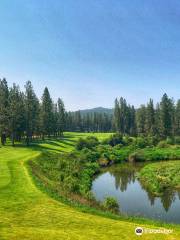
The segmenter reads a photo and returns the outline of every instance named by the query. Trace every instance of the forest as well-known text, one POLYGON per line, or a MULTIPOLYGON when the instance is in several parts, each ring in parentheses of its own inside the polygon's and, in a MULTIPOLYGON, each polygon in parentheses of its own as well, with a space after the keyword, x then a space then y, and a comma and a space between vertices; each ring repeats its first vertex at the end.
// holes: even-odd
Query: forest
MULTIPOLYGON (((151 98, 146 105, 138 107, 128 104, 124 98, 115 99, 113 109, 103 112, 102 108, 98 111, 81 110, 73 112, 67 111, 62 98, 58 98, 56 103, 52 98, 47 87, 45 87, 41 98, 38 97, 30 81, 26 82, 23 92, 17 84, 9 86, 6 79, 0 79, 0 126, 1 142, 0 169, 4 173, 0 175, 0 206, 3 210, 0 214, 5 223, 5 229, 2 236, 7 236, 10 240, 9 223, 15 226, 19 222, 12 235, 21 239, 25 236, 31 237, 37 231, 27 231, 29 224, 33 226, 43 226, 48 229, 52 225, 52 229, 48 233, 48 239, 53 239, 52 231, 60 238, 64 235, 64 228, 69 229, 73 240, 76 230, 82 232, 82 225, 86 225, 89 231, 89 219, 92 219, 91 224, 93 231, 92 236, 103 236, 103 239, 109 239, 112 235, 120 237, 123 232, 128 232, 127 239, 133 239, 134 231, 137 223, 150 228, 164 226, 166 230, 171 228, 177 231, 172 236, 180 236, 179 228, 175 224, 179 224, 179 215, 177 209, 180 197, 179 177, 180 167, 179 161, 180 157, 180 100, 176 101, 164 94, 159 103, 155 104, 151 98), (57 233, 56 228, 58 224, 64 227, 57 233), (122 196, 126 194, 125 198, 117 198, 117 192, 122 196), (73 226, 71 218, 76 219, 73 226), (155 215, 158 210, 160 217, 155 215), (26 227, 18 230, 21 225, 26 227), (113 230, 107 234, 107 229, 113 230), (102 198, 98 198, 99 194, 102 194, 102 198), (100 227, 103 233, 98 232, 100 227), (132 187, 133 191, 128 191, 132 187), (138 201, 133 200, 138 197, 138 201), (157 204, 157 200, 162 202, 157 204)), ((42 235, 41 239, 45 239, 47 232, 38 229, 42 235)), ((35 234, 32 239, 37 239, 35 234)))
POLYGON ((166 94, 163 95, 160 102, 155 105, 151 98, 147 104, 144 104, 137 108, 127 103, 125 98, 115 99, 114 107, 112 113, 94 112, 87 112, 82 114, 81 110, 73 112, 66 111, 62 98, 58 98, 57 102, 54 102, 47 87, 45 87, 41 98, 39 100, 30 81, 26 82, 24 92, 14 82, 13 86, 9 86, 5 78, 0 81, 0 125, 1 143, 4 145, 8 136, 10 138, 13 146, 15 141, 25 141, 27 145, 36 138, 44 139, 46 136, 51 137, 57 137, 62 135, 64 131, 83 132, 117 132, 125 136, 157 136, 160 140, 169 137, 180 136, 180 100, 175 101, 166 94))

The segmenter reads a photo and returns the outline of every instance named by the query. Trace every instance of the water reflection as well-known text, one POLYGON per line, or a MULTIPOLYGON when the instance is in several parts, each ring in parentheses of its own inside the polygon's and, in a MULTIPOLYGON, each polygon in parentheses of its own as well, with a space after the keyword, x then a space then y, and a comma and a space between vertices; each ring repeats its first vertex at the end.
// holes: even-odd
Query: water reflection
POLYGON ((94 180, 92 190, 98 200, 103 200, 105 196, 110 195, 116 197, 119 202, 120 206, 120 210, 129 214, 136 215, 140 215, 144 216, 163 220, 169 222, 176 222, 180 223, 180 213, 176 210, 180 210, 180 192, 169 190, 164 192, 162 196, 156 197, 150 193, 136 177, 137 173, 145 164, 139 163, 135 163, 133 164, 127 163, 116 166, 113 166, 107 169, 105 169, 103 173, 94 180))

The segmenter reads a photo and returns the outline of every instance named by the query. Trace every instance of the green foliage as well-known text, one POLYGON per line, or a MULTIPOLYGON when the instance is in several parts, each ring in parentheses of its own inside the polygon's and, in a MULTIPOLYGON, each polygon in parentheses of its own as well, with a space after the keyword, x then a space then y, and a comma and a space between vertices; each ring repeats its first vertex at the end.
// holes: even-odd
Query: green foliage
POLYGON ((89 155, 89 152, 85 153, 86 152, 77 153, 79 152, 73 152, 65 154, 49 153, 45 153, 41 155, 37 160, 36 158, 36 162, 45 175, 45 176, 54 181, 54 183, 60 183, 65 192, 70 193, 70 192, 77 193, 84 195, 90 190, 92 181, 92 177, 95 173, 99 171, 99 166, 97 162, 92 162, 91 159, 89 161, 86 157, 86 154, 89 155))
POLYGON ((164 141, 160 141, 157 145, 157 147, 161 148, 165 148, 169 147, 169 143, 168 145, 167 141, 163 140, 164 141))
POLYGON ((129 160, 130 162, 139 161, 145 161, 146 160, 142 151, 136 151, 132 153, 129 155, 129 160))
POLYGON ((108 210, 113 212, 117 212, 119 208, 119 205, 117 201, 114 197, 106 197, 103 203, 104 208, 108 210))
MULTIPOLYGON (((36 163, 36 158, 39 159, 39 155, 46 150, 51 153, 51 151, 68 151, 73 150, 69 144, 72 141, 62 140, 48 142, 46 141, 35 147, 20 147, 13 148, 9 146, 0 148, 0 162, 2 174, 0 174, 0 217, 1 221, 0 234, 0 239, 11 239, 26 240, 24 239, 38 240, 47 239, 45 240, 64 239, 87 239, 87 235, 91 239, 101 239, 106 240, 119 238, 125 233, 127 240, 134 239, 134 229, 137 224, 141 224, 148 228, 160 227, 162 224, 153 221, 137 218, 121 216, 116 216, 107 212, 99 211, 91 207, 87 207, 74 201, 68 201, 63 198, 60 191, 62 187, 59 187, 57 192, 52 192, 52 181, 47 178, 48 168, 52 172, 56 162, 56 158, 50 158, 46 165, 46 175, 39 166, 32 164, 32 161, 36 163)), ((180 231, 179 226, 164 224, 163 226, 175 230, 168 239, 172 238, 179 239, 180 235, 180 231)), ((65 136, 70 140, 76 139, 83 134, 71 133, 66 133, 65 136)), ((95 134, 102 138, 108 136, 105 134, 95 134)), ((159 240, 164 239, 164 236, 158 236, 159 240)), ((89 198, 94 197, 88 191, 89 198)), ((82 135, 87 136, 87 132, 82 135)), ((55 182, 54 187, 58 186, 55 182)))
POLYGON ((99 142, 97 138, 93 136, 89 136, 86 138, 79 138, 79 139, 76 144, 76 149, 79 150, 83 150, 81 149, 86 148, 91 149, 99 144, 99 142))
MULTIPOLYGON (((45 87, 41 100, 38 99, 30 81, 25 84, 25 90, 23 93, 16 84, 9 88, 6 79, 0 79, 0 135, 2 145, 5 145, 7 138, 11 139, 12 145, 17 142, 24 142, 25 140, 28 145, 36 139, 54 138, 62 137, 64 131, 89 132, 117 132, 120 134, 115 134, 102 143, 104 144, 108 144, 114 147, 119 144, 128 146, 133 145, 133 138, 137 136, 134 146, 137 148, 151 147, 157 145, 158 141, 167 139, 166 140, 168 144, 179 144, 180 142, 178 138, 180 135, 180 99, 175 103, 173 99, 164 94, 160 102, 155 108, 152 98, 146 105, 142 105, 137 109, 127 103, 125 98, 116 99, 115 104, 114 111, 111 109, 104 112, 103 108, 99 111, 86 111, 66 112, 63 100, 59 97, 57 102, 54 102, 47 87, 45 87)), ((86 140, 81 140, 77 146, 77 149, 88 148, 94 148, 97 144, 97 139, 89 139, 87 144, 86 140)))
POLYGON ((180 162, 178 161, 171 161, 169 162, 165 162, 149 164, 142 169, 141 170, 138 176, 142 182, 144 186, 150 190, 153 194, 158 195, 162 195, 164 191, 168 189, 169 188, 179 188, 180 186, 180 162))
POLYGON ((147 139, 143 137, 137 137, 137 139, 136 137, 133 143, 133 144, 135 147, 136 148, 145 148, 148 144, 147 139))
POLYGON ((167 144, 171 145, 175 144, 173 143, 175 142, 173 137, 167 137, 166 142, 167 144))
POLYGON ((117 133, 118 134, 113 134, 113 135, 108 138, 110 139, 107 139, 107 144, 111 145, 112 147, 117 145, 120 144, 124 144, 122 135, 117 133))
POLYGON ((174 143, 176 144, 180 144, 180 136, 175 136, 174 139, 174 143))

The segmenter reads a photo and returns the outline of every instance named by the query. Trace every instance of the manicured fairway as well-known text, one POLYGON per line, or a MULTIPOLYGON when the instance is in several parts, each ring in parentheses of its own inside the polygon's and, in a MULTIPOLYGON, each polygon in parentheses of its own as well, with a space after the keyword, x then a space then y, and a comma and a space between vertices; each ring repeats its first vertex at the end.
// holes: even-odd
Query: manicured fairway
MULTIPOLYGON (((73 147, 78 135, 69 133, 65 135, 66 139, 62 141, 50 141, 45 143, 41 143, 39 148, 7 147, 0 148, 0 240, 19 240, 23 239, 32 240, 56 240, 70 239, 74 240, 78 239, 91 240, 109 239, 113 240, 134 239, 139 239, 140 237, 136 236, 134 232, 135 227, 139 225, 134 223, 123 221, 118 221, 89 214, 80 212, 76 209, 54 200, 36 188, 29 174, 25 165, 25 162, 37 156, 42 149, 46 148, 50 150, 54 149, 58 151, 70 151, 73 147)), ((140 238, 145 239, 180 239, 180 231, 179 227, 174 227, 174 233, 169 235, 154 234, 154 235, 147 234, 140 238)), ((154 228, 154 226, 144 226, 147 228, 154 228)))

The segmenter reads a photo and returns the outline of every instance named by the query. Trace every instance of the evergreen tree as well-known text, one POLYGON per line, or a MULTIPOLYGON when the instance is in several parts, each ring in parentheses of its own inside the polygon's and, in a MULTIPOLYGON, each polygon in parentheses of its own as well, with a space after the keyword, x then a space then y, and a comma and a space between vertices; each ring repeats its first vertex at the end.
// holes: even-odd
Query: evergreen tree
POLYGON ((155 111, 155 135, 158 137, 162 136, 161 135, 161 114, 160 105, 161 104, 157 103, 155 111))
POLYGON ((20 140, 24 130, 25 130, 25 124, 24 126, 25 121, 24 108, 23 94, 20 91, 19 86, 16 86, 14 83, 12 88, 10 88, 8 102, 9 102, 8 106, 9 116, 9 133, 11 137, 12 144, 14 147, 14 143, 15 139, 20 140))
POLYGON ((153 101, 151 98, 148 104, 147 103, 146 112, 146 118, 145 127, 146 135, 151 135, 152 137, 155 133, 155 113, 153 101))
POLYGON ((62 135, 65 128, 65 108, 63 100, 59 98, 58 101, 57 105, 58 107, 58 131, 60 135, 62 135))
POLYGON ((6 141, 6 137, 8 133, 8 113, 9 115, 8 108, 8 101, 9 91, 7 82, 5 78, 1 80, 0 81, 0 131, 1 141, 2 145, 4 145, 6 141))
POLYGON ((141 107, 137 110, 136 117, 137 127, 137 131, 138 135, 145 135, 146 133, 145 127, 146 119, 146 109, 145 105, 141 105, 141 107))
POLYGON ((76 131, 81 131, 82 129, 82 119, 80 111, 76 111, 75 114, 75 127, 76 131))
POLYGON ((120 108, 118 99, 116 97, 115 101, 114 112, 114 125, 117 132, 120 132, 121 128, 120 130, 120 108))
POLYGON ((168 98, 167 94, 164 94, 160 103, 160 109, 161 125, 161 133, 164 138, 168 136, 171 136, 173 132, 173 103, 172 99, 168 98))
POLYGON ((130 124, 129 135, 134 136, 136 136, 137 132, 136 131, 136 111, 134 107, 135 106, 131 106, 129 107, 130 109, 130 124))
POLYGON ((45 87, 44 92, 42 97, 41 114, 41 129, 43 137, 47 135, 50 137, 51 133, 52 135, 53 125, 53 103, 49 93, 49 91, 47 87, 45 87))
POLYGON ((179 136, 180 136, 180 98, 177 102, 175 110, 175 134, 179 136))
POLYGON ((26 127, 25 125, 26 137, 26 142, 28 146, 29 144, 29 143, 32 139, 32 137, 35 132, 37 128, 38 119, 39 113, 39 103, 38 98, 37 98, 33 89, 32 83, 29 81, 28 81, 25 86, 25 119, 26 127))

